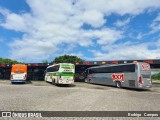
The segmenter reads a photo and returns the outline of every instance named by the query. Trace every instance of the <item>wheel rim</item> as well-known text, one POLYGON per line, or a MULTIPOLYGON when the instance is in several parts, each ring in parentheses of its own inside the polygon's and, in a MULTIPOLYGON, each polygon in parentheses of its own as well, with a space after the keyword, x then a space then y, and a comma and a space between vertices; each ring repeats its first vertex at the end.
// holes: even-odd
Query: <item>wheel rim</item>
POLYGON ((119 88, 120 87, 120 83, 118 82, 116 82, 116 86, 119 88))

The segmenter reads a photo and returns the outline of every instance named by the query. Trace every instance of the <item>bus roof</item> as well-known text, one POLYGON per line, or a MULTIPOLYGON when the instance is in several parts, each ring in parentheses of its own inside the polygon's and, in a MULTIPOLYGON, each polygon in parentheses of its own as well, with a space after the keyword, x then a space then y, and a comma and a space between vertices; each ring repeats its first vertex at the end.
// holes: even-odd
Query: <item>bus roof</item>
POLYGON ((118 64, 109 64, 98 66, 87 68, 90 69, 94 68, 107 67, 117 66, 126 65, 130 65, 134 64, 143 63, 147 64, 149 63, 141 62, 132 62, 134 63, 130 63, 118 64))
POLYGON ((11 66, 26 66, 28 65, 22 64, 14 64, 11 66))
POLYGON ((59 64, 54 64, 47 67, 47 68, 59 65, 63 64, 74 65, 73 63, 57 63, 59 64))

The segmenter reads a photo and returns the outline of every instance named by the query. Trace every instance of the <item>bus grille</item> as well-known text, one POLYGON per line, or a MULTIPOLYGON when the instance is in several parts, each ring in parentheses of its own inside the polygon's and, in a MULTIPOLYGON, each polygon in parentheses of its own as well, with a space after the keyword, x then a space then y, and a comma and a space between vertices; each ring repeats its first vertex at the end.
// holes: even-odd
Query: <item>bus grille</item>
POLYGON ((129 80, 129 86, 131 87, 135 87, 135 80, 129 80))

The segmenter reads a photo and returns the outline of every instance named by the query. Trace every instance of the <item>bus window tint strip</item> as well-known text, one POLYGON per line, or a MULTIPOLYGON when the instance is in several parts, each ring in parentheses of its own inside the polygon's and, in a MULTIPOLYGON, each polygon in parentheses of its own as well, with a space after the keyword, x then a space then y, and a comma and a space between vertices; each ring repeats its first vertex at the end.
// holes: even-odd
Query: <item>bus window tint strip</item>
POLYGON ((112 66, 97 68, 93 68, 89 70, 89 74, 96 73, 115 73, 130 72, 135 72, 135 64, 131 65, 126 65, 116 66, 112 66))

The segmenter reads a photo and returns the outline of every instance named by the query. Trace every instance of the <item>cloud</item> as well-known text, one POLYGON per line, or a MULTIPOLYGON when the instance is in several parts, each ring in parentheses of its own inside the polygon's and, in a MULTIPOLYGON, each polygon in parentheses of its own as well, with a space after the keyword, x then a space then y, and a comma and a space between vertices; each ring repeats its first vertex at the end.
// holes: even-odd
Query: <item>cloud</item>
MULTIPOLYGON (((25 0, 30 8, 30 12, 26 13, 17 14, 3 8, 0 8, 0 12, 4 17, 5 21, 0 23, 0 26, 14 31, 23 32, 22 38, 14 38, 10 45, 10 57, 15 59, 19 59, 25 61, 38 61, 51 58, 53 59, 57 54, 63 54, 66 52, 74 53, 78 52, 82 56, 86 58, 81 51, 77 51, 71 52, 78 46, 85 48, 89 48, 93 46, 100 45, 109 45, 125 37, 124 34, 125 31, 117 30, 116 28, 112 28, 106 27, 107 18, 112 14, 125 15, 127 14, 136 15, 143 13, 146 10, 153 9, 158 9, 160 6, 160 1, 158 0, 153 1, 149 0, 122 0, 124 1, 116 0, 100 0, 96 1, 90 0, 79 0, 81 1, 73 0, 29 0, 25 0), (82 27, 86 24, 90 25, 92 29, 88 30, 82 27), (64 45, 63 47, 60 45, 64 45), (73 49, 69 48, 73 47, 73 49)), ((130 19, 129 18, 125 20, 117 22, 117 26, 125 25, 129 23, 130 19)))
POLYGON ((160 31, 160 12, 158 15, 153 21, 150 25, 151 30, 152 29, 149 34, 152 34, 157 32, 160 31))
POLYGON ((123 27, 129 23, 130 22, 130 18, 127 19, 123 21, 118 20, 115 24, 117 27, 123 27))
POLYGON ((9 10, 8 10, 4 8, 0 7, 0 14, 5 15, 9 14, 9 10))
POLYGON ((143 37, 141 31, 139 34, 138 32, 137 39, 141 40, 142 38, 143 37))
POLYGON ((124 36, 123 35, 123 31, 121 31, 110 29, 105 29, 106 32, 100 31, 97 33, 96 32, 96 36, 99 36, 100 38, 101 39, 97 40, 97 43, 101 45, 112 43, 113 43, 118 40, 122 39, 124 36))
POLYGON ((84 13, 83 18, 82 18, 84 22, 85 23, 89 24, 94 27, 102 27, 100 26, 104 25, 105 22, 104 15, 103 13, 95 10, 90 10, 85 12, 84 13))
POLYGON ((160 12, 158 15, 154 20, 154 22, 160 22, 160 12))
POLYGON ((11 13, 9 14, 7 14, 6 19, 6 23, 1 23, 0 26, 1 26, 7 29, 16 30, 14 31, 28 32, 29 28, 29 26, 31 26, 27 20, 32 20, 29 18, 31 18, 30 14, 16 15, 18 14, 11 13))
POLYGON ((91 0, 79 0, 77 6, 80 7, 85 8, 87 10, 94 10, 92 9, 99 11, 100 11, 106 14, 107 15, 112 14, 110 13, 115 13, 121 15, 129 14, 136 15, 137 15, 144 12, 144 10, 149 9, 156 9, 158 8, 159 10, 160 5, 160 1, 158 0, 150 1, 152 0, 122 0, 124 1, 116 0, 102 0, 94 1, 94 2, 91 0))
POLYGON ((103 51, 93 50, 90 51, 92 52, 94 56, 94 60, 127 60, 144 59, 151 59, 149 58, 156 59, 160 59, 159 53, 160 49, 160 48, 159 48, 152 50, 149 49, 149 46, 154 46, 154 44, 149 42, 144 44, 145 43, 138 44, 140 43, 127 42, 126 43, 120 44, 115 44, 104 46, 102 48, 103 51))

